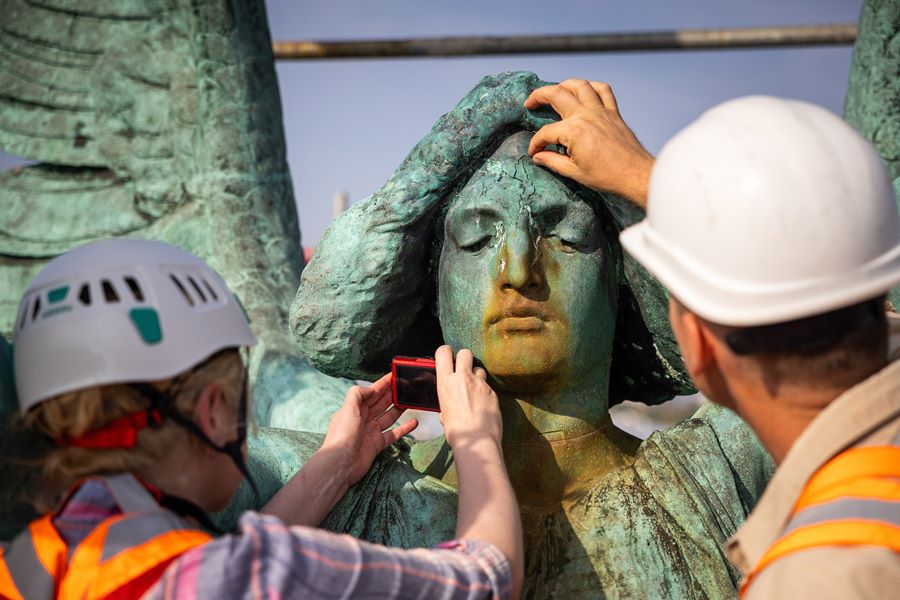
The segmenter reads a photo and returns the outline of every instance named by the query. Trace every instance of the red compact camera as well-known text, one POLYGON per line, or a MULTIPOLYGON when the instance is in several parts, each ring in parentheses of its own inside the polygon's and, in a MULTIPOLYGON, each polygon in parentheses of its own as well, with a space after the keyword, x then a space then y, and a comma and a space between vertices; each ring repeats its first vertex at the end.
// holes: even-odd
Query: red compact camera
POLYGON ((434 359, 430 358, 396 356, 392 362, 392 400, 394 405, 400 408, 406 408, 436 412, 440 412, 436 384, 436 372, 434 359))

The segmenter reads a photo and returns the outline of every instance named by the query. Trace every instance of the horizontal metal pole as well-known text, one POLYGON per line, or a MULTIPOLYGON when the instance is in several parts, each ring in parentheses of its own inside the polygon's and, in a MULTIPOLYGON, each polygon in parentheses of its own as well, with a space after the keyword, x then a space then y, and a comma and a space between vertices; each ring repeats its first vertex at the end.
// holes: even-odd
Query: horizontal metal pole
POLYGON ((277 41, 272 44, 276 60, 448 57, 511 54, 692 50, 824 45, 849 45, 855 41, 857 29, 855 23, 793 27, 738 28, 582 35, 472 37, 457 37, 381 40, 337 41, 277 41))

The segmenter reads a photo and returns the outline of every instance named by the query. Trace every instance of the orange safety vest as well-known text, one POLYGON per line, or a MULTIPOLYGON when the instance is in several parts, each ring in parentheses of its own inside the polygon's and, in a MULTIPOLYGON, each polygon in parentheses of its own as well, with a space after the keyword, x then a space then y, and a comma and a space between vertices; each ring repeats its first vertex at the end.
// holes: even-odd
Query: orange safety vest
POLYGON ((102 478, 123 512, 100 522, 69 554, 69 549, 53 524, 53 513, 32 522, 5 550, 0 547, 0 598, 7 600, 94 600, 138 597, 158 580, 169 563, 185 552, 209 541, 211 537, 160 506, 152 495, 129 473, 102 478))
POLYGON ((858 446, 844 451, 820 468, 809 480, 794 507, 791 517, 779 538, 767 551, 745 579, 740 591, 742 599, 755 577, 770 564, 783 557, 804 550, 829 546, 881 546, 900 553, 900 446, 858 446))

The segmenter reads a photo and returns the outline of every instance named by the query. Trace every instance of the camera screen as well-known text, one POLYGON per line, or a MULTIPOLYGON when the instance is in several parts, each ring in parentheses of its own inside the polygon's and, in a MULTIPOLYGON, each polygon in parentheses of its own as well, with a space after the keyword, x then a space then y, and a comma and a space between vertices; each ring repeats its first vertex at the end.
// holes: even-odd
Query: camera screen
POLYGON ((395 367, 396 371, 396 403, 403 406, 428 410, 439 410, 439 405, 436 386, 436 375, 433 368, 397 364, 395 367))

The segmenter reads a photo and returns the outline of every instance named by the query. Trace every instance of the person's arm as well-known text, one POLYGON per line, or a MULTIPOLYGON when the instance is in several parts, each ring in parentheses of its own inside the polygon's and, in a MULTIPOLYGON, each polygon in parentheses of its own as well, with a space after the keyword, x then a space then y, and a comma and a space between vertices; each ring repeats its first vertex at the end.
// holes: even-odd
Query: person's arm
POLYGON ((242 515, 239 535, 226 535, 188 552, 171 564, 161 578, 142 598, 153 600, 188 598, 204 599, 243 598, 250 595, 285 598, 328 597, 357 598, 440 598, 446 600, 479 600, 509 598, 511 593, 509 562, 494 546, 474 540, 445 543, 434 549, 403 550, 372 544, 344 535, 303 527, 289 527, 272 517, 249 512, 242 515))
POLYGON ((367 388, 355 386, 348 390, 343 406, 332 417, 322 446, 294 477, 264 506, 261 512, 276 516, 289 525, 317 526, 344 496, 349 488, 363 477, 378 454, 417 426, 415 418, 389 430, 404 411, 391 406, 390 373, 367 388))
POLYGON ((501 551, 509 561, 512 578, 512 597, 518 597, 523 577, 523 556, 521 524, 517 502, 503 461, 502 450, 502 423, 497 396, 487 383, 485 371, 478 367, 473 368, 473 354, 468 350, 460 350, 454 364, 451 348, 445 345, 438 349, 435 356, 441 416, 447 441, 453 450, 458 479, 459 504, 456 537, 461 540, 472 539, 487 542, 501 551))
MULTIPOLYGON (((455 370, 451 349, 444 345, 436 352, 438 391, 448 441, 454 449, 459 475, 458 539, 430 549, 401 550, 364 542, 353 538, 304 527, 288 527, 276 519, 248 511, 241 519, 240 535, 223 536, 178 558, 144 597, 156 600, 184 597, 217 598, 242 595, 250 587, 283 597, 302 597, 324 590, 346 597, 385 598, 414 597, 462 600, 517 598, 522 582, 523 562, 519 511, 501 456, 502 427, 497 397, 487 384, 484 370, 472 367, 473 357, 467 349, 458 354, 455 370)), ((377 392, 367 400, 374 407, 382 406, 384 392, 377 392)), ((347 429, 336 415, 328 432, 347 429)), ((348 396, 349 407, 366 405, 365 399, 358 402, 348 396)), ((387 377, 372 386, 382 390, 387 377)))
POLYGON ((546 125, 536 132, 530 144, 529 153, 536 164, 546 167, 595 190, 614 193, 630 200, 642 208, 646 208, 648 185, 654 158, 641 144, 620 115, 615 97, 609 84, 570 79, 556 85, 544 86, 533 91, 525 102, 525 108, 533 110, 542 105, 550 105, 562 117, 561 121, 546 125), (565 146, 567 155, 545 149, 549 145, 565 146))

